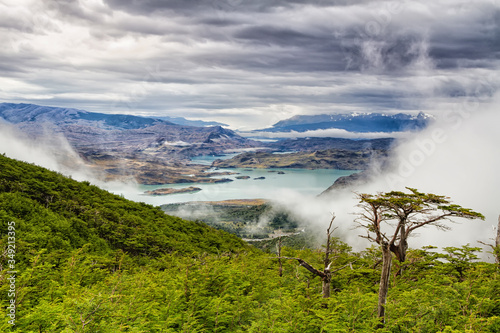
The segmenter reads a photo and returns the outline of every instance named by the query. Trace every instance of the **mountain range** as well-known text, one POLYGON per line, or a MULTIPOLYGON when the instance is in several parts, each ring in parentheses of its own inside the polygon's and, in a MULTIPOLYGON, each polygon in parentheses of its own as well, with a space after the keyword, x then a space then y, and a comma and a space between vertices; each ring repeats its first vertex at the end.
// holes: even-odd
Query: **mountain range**
MULTIPOLYGON (((45 134, 51 131, 55 133, 63 133, 72 145, 79 147, 95 146, 97 142, 112 149, 116 146, 122 146, 129 142, 133 142, 134 146, 129 148, 135 151, 139 149, 156 148, 160 146, 186 147, 196 145, 217 150, 226 145, 234 145, 239 147, 251 142, 232 131, 218 126, 204 127, 181 125, 160 119, 143 117, 131 115, 97 113, 71 108, 49 107, 29 104, 0 103, 0 117, 9 123, 14 124, 24 132, 33 137, 45 134)), ((156 150, 161 153, 161 148, 156 150)))
POLYGON ((217 126, 221 126, 228 127, 228 125, 226 124, 214 121, 191 120, 189 120, 183 117, 177 117, 179 116, 174 117, 168 116, 154 116, 156 117, 151 117, 151 118, 163 120, 171 122, 175 124, 182 125, 191 126, 202 127, 217 126))
POLYGON ((179 125, 165 120, 128 115, 96 113, 70 108, 51 107, 27 104, 0 103, 0 118, 32 139, 38 139, 46 137, 63 137, 70 145, 85 161, 102 169, 112 178, 131 176, 144 184, 161 183, 206 181, 206 177, 186 177, 185 174, 197 174, 201 176, 202 169, 195 166, 186 167, 192 156, 211 154, 220 154, 229 149, 238 149, 254 147, 259 143, 240 136, 233 131, 220 126, 202 127, 179 125))
POLYGON ((307 115, 298 115, 278 122, 269 128, 257 130, 261 132, 288 132, 292 131, 301 132, 329 129, 342 129, 351 132, 365 133, 370 132, 381 132, 385 133, 420 130, 426 127, 433 121, 433 117, 427 114, 421 112, 416 115, 401 113, 396 114, 374 113, 359 113, 337 114, 307 115))
POLYGON ((26 104, 0 103, 0 117, 9 123, 13 124, 33 138, 51 131, 55 133, 63 133, 72 145, 79 148, 93 147, 97 144, 105 145, 110 149, 130 145, 129 150, 125 149, 125 152, 132 151, 136 152, 141 150, 154 149, 156 153, 171 152, 161 147, 183 147, 186 156, 196 155, 195 149, 186 149, 186 147, 193 147, 217 152, 225 148, 237 147, 237 149, 254 143, 238 135, 233 131, 219 126, 201 127, 175 124, 166 120, 129 115, 96 113, 70 108, 50 107, 26 104))
MULTIPOLYGON (((221 155, 229 151, 258 150, 287 153, 279 156, 280 164, 288 165, 293 152, 310 152, 315 154, 301 154, 301 164, 311 168, 325 166, 334 167, 338 164, 337 157, 340 152, 346 161, 342 165, 360 165, 359 157, 354 159, 348 156, 364 156, 371 151, 378 151, 378 155, 383 156, 385 151, 389 150, 393 143, 389 132, 403 130, 414 130, 423 128, 433 119, 422 113, 415 116, 403 114, 390 115, 376 114, 355 114, 304 116, 298 116, 278 122, 269 131, 303 131, 334 126, 351 131, 388 132, 388 139, 356 140, 336 138, 305 138, 280 140, 266 143, 245 138, 233 131, 219 126, 192 126, 176 124, 168 120, 130 115, 97 113, 73 108, 50 107, 30 104, 0 103, 0 121, 5 125, 13 127, 31 139, 50 138, 54 141, 65 140, 85 163, 98 170, 104 172, 106 180, 130 177, 143 184, 195 183, 216 181, 206 171, 209 167, 190 163, 192 157, 202 155, 221 155), (317 163, 317 156, 321 156, 322 163, 317 163), (324 151, 318 155, 317 151, 324 151)), ((233 162, 238 165, 237 157, 233 162)), ((205 125, 211 122, 200 122, 205 125)), ((175 117, 167 119, 179 119, 175 117)))

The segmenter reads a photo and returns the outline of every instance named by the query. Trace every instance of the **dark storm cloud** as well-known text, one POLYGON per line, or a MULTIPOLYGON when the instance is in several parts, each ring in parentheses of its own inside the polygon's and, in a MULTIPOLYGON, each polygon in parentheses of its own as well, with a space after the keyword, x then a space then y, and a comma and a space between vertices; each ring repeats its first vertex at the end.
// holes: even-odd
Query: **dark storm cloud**
POLYGON ((500 59, 500 12, 498 7, 492 6, 493 2, 484 4, 478 3, 475 12, 471 13, 474 19, 456 20, 452 20, 447 22, 437 22, 431 38, 431 48, 428 54, 436 61, 436 65, 440 68, 475 67, 488 67, 493 68, 497 65, 496 60, 500 59))
POLYGON ((268 12, 278 9, 289 8, 295 6, 315 6, 319 7, 342 6, 352 6, 375 1, 351 0, 257 0, 253 1, 245 0, 149 0, 145 1, 125 0, 104 0, 112 8, 126 11, 137 14, 150 14, 173 10, 192 14, 201 11, 212 9, 239 12, 268 12))
POLYGON ((432 45, 429 55, 436 61, 436 65, 440 68, 475 67, 483 67, 496 68, 495 60, 500 59, 500 39, 498 35, 490 38, 475 38, 471 39, 461 38, 455 38, 454 40, 446 39, 434 39, 432 45))
POLYGON ((499 9, 495 0, 467 1, 385 1, 271 0, 267 1, 213 0, 136 1, 132 0, 53 0, 41 2, 22 0, 19 4, 0 8, 0 41, 5 46, 0 53, 0 77, 6 80, 0 93, 0 99, 14 102, 20 98, 33 101, 45 100, 70 106, 87 105, 96 111, 159 113, 205 114, 208 118, 233 114, 236 123, 241 114, 264 109, 275 110, 280 104, 285 111, 279 117, 301 113, 328 112, 332 110, 384 110, 419 109, 437 99, 462 97, 470 94, 492 96, 498 84, 495 74, 500 64, 499 9), (477 85, 485 75, 489 77, 487 84, 477 85))

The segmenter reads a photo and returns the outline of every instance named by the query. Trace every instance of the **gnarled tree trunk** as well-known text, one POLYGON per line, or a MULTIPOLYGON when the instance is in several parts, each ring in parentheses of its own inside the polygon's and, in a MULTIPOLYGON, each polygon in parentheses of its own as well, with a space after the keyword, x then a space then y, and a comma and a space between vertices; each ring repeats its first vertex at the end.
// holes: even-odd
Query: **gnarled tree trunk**
POLYGON ((379 291, 378 306, 378 317, 381 318, 381 322, 385 324, 385 309, 386 303, 389 287, 390 277, 392 262, 392 254, 389 247, 389 244, 383 243, 381 247, 382 249, 382 254, 383 260, 379 291))
POLYGON ((498 219, 497 234, 495 242, 495 246, 497 247, 500 247, 500 215, 498 219))
POLYGON ((324 277, 322 279, 322 297, 325 298, 329 298, 330 296, 331 277, 331 274, 328 272, 324 272, 326 273, 324 277))

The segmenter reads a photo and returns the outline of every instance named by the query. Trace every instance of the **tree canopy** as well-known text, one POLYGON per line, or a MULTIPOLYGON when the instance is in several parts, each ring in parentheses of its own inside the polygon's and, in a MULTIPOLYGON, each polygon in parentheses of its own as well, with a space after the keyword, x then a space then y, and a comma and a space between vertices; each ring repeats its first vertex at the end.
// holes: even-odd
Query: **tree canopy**
POLYGON ((387 242, 399 261, 403 262, 406 258, 406 251, 408 247, 407 240, 410 234, 416 229, 430 225, 446 231, 451 227, 444 222, 450 222, 450 217, 456 217, 470 219, 484 219, 483 215, 468 208, 464 208, 451 202, 449 198, 443 195, 438 195, 430 193, 423 193, 414 188, 407 187, 410 193, 398 191, 374 194, 357 194, 360 201, 359 206, 362 210, 357 221, 359 226, 365 228, 368 234, 364 237, 379 244, 387 242), (384 228, 383 222, 394 227, 392 228, 384 228))
POLYGON ((392 251, 400 263, 406 260, 409 236, 416 229, 430 225, 446 230, 450 227, 443 222, 451 217, 457 217, 471 219, 484 219, 483 215, 468 208, 464 208, 456 204, 451 203, 450 198, 440 195, 420 192, 416 189, 407 187, 410 193, 394 191, 374 195, 368 194, 358 194, 360 211, 357 221, 359 227, 366 229, 367 233, 364 237, 380 245, 382 253, 382 268, 379 288, 378 315, 385 325, 386 307, 392 264, 392 251))

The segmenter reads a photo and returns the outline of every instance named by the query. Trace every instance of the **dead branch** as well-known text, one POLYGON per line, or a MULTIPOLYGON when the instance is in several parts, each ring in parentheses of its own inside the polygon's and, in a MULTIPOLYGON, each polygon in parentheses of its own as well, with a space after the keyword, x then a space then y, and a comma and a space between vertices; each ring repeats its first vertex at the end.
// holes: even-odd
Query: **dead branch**
POLYGON ((280 259, 297 260, 301 266, 302 266, 308 270, 312 273, 322 278, 326 277, 326 274, 323 272, 316 269, 309 264, 303 260, 299 258, 291 257, 273 257, 276 259, 280 259))

